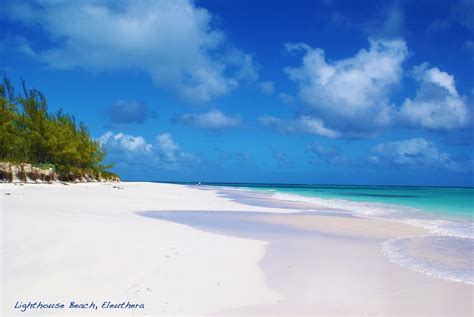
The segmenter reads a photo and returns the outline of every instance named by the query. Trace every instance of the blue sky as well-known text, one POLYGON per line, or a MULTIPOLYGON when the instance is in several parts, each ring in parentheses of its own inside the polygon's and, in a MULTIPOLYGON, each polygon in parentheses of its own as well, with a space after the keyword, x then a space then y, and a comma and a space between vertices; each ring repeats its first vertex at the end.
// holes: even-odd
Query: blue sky
POLYGON ((88 125, 92 135, 108 149, 107 161, 115 163, 114 170, 127 180, 202 181, 416 185, 474 185, 472 149, 473 141, 472 117, 474 94, 474 10, 472 1, 193 1, 37 1, 3 1, 0 5, 0 69, 17 84, 22 79, 45 93, 51 110, 63 109, 88 125))

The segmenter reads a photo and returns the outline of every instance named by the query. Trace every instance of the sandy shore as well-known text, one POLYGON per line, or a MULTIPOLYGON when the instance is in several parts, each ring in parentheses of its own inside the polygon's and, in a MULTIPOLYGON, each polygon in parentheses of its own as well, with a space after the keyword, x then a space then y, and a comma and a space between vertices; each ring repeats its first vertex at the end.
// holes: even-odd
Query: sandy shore
POLYGON ((308 210, 318 210, 318 206, 270 200, 257 195, 236 195, 215 189, 167 184, 141 183, 123 183, 118 187, 112 184, 42 185, 23 185, 1 184, 2 316, 39 314, 88 315, 192 315, 321 314, 384 315, 403 314, 434 315, 471 315, 473 310, 473 287, 465 284, 443 280, 410 270, 389 262, 380 252, 380 243, 387 239, 400 236, 426 234, 424 230, 400 223, 343 216, 335 214, 299 214, 308 210), (16 302, 41 301, 45 303, 66 303, 66 309, 28 310, 23 313, 14 308, 16 302), (123 309, 100 308, 104 301, 143 304, 145 308, 123 309), (78 303, 95 303, 99 309, 68 309, 70 301, 78 303))

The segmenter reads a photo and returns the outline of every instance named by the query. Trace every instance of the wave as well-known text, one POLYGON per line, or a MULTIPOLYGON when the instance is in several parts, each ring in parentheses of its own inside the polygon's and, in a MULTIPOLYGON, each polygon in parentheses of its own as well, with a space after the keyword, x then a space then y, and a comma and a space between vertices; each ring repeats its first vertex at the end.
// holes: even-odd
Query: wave
POLYGON ((474 270, 472 263, 474 256, 474 225, 471 219, 460 220, 440 219, 440 214, 435 214, 413 207, 371 202, 357 202, 346 200, 304 196, 273 191, 270 196, 276 199, 302 202, 314 204, 318 207, 327 208, 329 213, 333 209, 350 213, 351 215, 395 221, 405 223, 428 230, 431 235, 408 237, 401 237, 387 240, 382 243, 382 253, 391 262, 416 271, 448 280, 474 285, 474 270))
POLYGON ((357 202, 348 200, 313 197, 277 192, 273 191, 270 196, 276 199, 295 201, 314 204, 319 207, 330 209, 336 209, 339 211, 344 211, 356 216, 389 220, 392 220, 405 223, 428 230, 431 234, 448 236, 462 238, 474 238, 474 224, 469 220, 465 220, 439 219, 441 215, 431 213, 414 207, 372 202, 357 202))
POLYGON ((412 270, 448 280, 474 285, 474 269, 472 266, 472 260, 474 256, 474 245, 472 239, 464 238, 441 236, 418 236, 414 237, 400 237, 382 242, 382 253, 392 262, 412 270))

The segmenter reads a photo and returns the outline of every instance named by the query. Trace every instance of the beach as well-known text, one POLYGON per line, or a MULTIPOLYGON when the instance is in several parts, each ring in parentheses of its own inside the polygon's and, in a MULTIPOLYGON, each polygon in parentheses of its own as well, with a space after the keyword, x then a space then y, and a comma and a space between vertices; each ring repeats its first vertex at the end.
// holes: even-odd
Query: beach
POLYGON ((427 229, 395 221, 354 216, 313 203, 277 199, 255 193, 216 187, 155 183, 124 182, 120 183, 48 184, 1 184, 2 316, 47 314, 52 315, 145 315, 149 316, 166 315, 234 315, 248 316, 265 314, 289 316, 301 314, 312 315, 473 315, 473 285, 422 273, 390 261, 383 252, 383 243, 402 237, 422 237, 430 234, 427 229), (65 304, 64 308, 28 308, 23 312, 14 306, 36 301, 65 304), (70 308, 72 302, 84 305, 70 308))

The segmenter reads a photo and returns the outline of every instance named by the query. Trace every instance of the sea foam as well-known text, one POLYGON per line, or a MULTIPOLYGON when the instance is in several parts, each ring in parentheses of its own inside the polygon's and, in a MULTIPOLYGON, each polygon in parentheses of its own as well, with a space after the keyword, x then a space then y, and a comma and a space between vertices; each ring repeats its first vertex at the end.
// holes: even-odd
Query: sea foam
POLYGON ((355 216, 390 220, 405 223, 428 230, 431 235, 411 237, 400 237, 382 242, 382 252, 391 262, 416 271, 448 280, 474 285, 474 225, 471 219, 440 219, 441 215, 412 207, 370 202, 357 202, 348 200, 313 197, 284 193, 274 192, 270 195, 276 199, 302 202, 314 204, 319 207, 328 208, 328 212, 335 209, 349 213, 355 216))
POLYGON ((382 253, 388 258, 390 262, 395 263, 407 268, 430 275, 449 280, 474 285, 474 269, 473 265, 474 251, 473 239, 442 236, 417 236, 415 237, 402 237, 388 240, 382 243, 382 253))
POLYGON ((347 212, 354 216, 358 216, 396 221, 405 223, 428 230, 431 234, 463 238, 469 238, 474 239, 474 225, 470 219, 439 219, 440 215, 416 208, 407 206, 389 204, 372 202, 359 202, 340 199, 334 199, 315 197, 311 197, 293 194, 276 192, 272 192, 271 196, 276 199, 310 203, 323 208, 334 209, 347 212))

